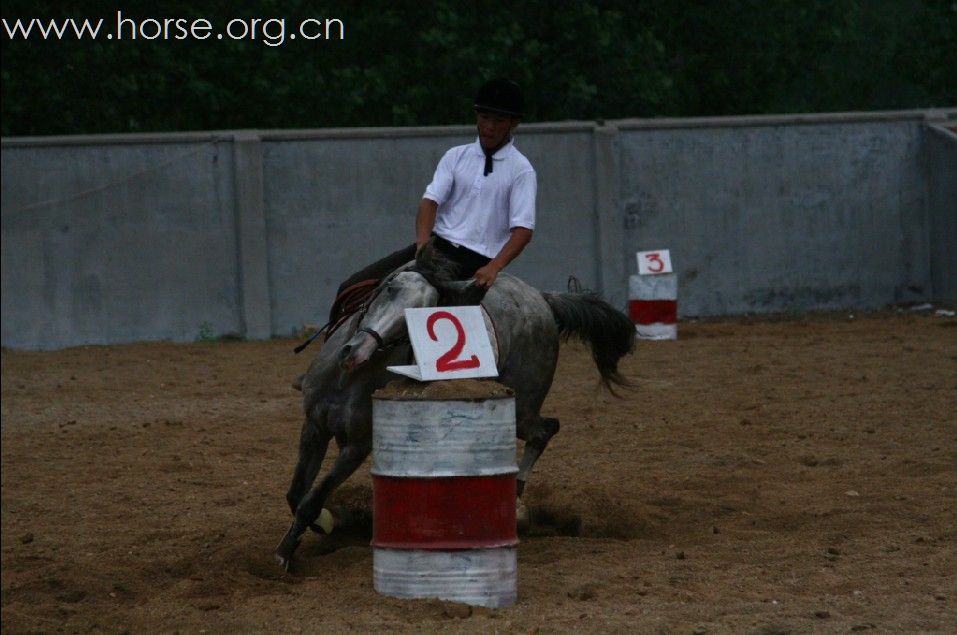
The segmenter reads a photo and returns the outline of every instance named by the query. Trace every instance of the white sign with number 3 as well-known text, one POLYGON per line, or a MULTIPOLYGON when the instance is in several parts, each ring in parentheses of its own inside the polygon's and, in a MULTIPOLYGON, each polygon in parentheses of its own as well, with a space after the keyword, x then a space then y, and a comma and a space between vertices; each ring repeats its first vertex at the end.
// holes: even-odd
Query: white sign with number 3
POLYGON ((494 377, 498 375, 493 351, 480 306, 448 307, 414 308, 405 310, 407 327, 417 364, 412 366, 390 366, 388 370, 422 381, 487 377, 494 377))
POLYGON ((672 266, 669 250, 665 249, 663 250, 647 251, 637 252, 638 270, 640 275, 652 275, 657 274, 672 273, 672 266))

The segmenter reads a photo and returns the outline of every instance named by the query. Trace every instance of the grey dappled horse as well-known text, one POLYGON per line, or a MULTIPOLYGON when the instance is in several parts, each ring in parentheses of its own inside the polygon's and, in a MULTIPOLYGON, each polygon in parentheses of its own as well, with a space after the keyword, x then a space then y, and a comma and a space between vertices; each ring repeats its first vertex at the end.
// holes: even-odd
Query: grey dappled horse
POLYGON ((331 517, 322 507, 332 492, 354 472, 369 455, 372 445, 372 393, 395 377, 385 367, 408 363, 410 354, 404 315, 404 308, 477 304, 479 300, 493 323, 498 343, 498 381, 515 391, 517 435, 525 444, 517 478, 517 507, 520 520, 524 509, 520 499, 531 469, 559 427, 559 420, 540 416, 540 409, 552 383, 558 357, 560 337, 576 336, 589 343, 604 386, 628 385, 616 368, 620 358, 634 349, 634 328, 629 318, 595 295, 578 293, 544 294, 509 274, 500 274, 487 293, 463 282, 441 282, 441 275, 430 265, 418 272, 410 262, 381 283, 372 299, 326 340, 301 381, 305 418, 300 437, 299 457, 286 499, 296 518, 276 550, 276 558, 286 569, 307 527, 318 531, 317 517, 324 532, 331 531, 331 517), (316 487, 312 487, 332 437, 341 449, 334 465, 316 487))

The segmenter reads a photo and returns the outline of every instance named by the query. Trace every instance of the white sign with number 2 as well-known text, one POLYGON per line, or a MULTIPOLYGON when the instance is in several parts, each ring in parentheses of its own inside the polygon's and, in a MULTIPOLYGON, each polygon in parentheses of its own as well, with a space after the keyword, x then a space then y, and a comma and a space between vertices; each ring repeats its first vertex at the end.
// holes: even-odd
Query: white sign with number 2
POLYGON ((455 306, 405 309, 407 327, 417 364, 410 366, 389 366, 388 370, 422 381, 487 377, 494 377, 498 375, 493 351, 480 306, 455 306))

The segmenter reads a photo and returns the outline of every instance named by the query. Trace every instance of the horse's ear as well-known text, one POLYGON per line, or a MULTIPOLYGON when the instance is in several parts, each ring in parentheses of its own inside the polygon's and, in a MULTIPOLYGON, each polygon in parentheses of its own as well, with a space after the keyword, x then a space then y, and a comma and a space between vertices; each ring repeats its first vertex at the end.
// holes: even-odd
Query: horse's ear
POLYGON ((475 284, 474 280, 448 282, 437 287, 440 293, 439 306, 462 306, 479 305, 487 292, 486 288, 475 284))

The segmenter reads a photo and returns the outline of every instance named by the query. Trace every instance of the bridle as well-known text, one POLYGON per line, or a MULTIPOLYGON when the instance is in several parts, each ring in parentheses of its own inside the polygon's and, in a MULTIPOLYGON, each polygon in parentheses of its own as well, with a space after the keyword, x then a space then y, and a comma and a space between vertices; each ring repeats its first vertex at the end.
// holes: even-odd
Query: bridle
POLYGON ((361 327, 356 330, 356 333, 363 332, 367 333, 375 339, 378 345, 377 350, 385 350, 383 339, 379 333, 373 329, 368 327, 361 327))
POLYGON ((371 305, 378 297, 381 293, 382 289, 388 285, 397 275, 406 270, 402 269, 392 273, 382 281, 371 295, 362 303, 357 312, 358 316, 357 325, 354 335, 363 332, 368 334, 376 340, 378 351, 385 351, 390 350, 399 344, 408 340, 408 334, 403 335, 386 345, 381 334, 371 327, 361 326, 364 319, 371 305))

